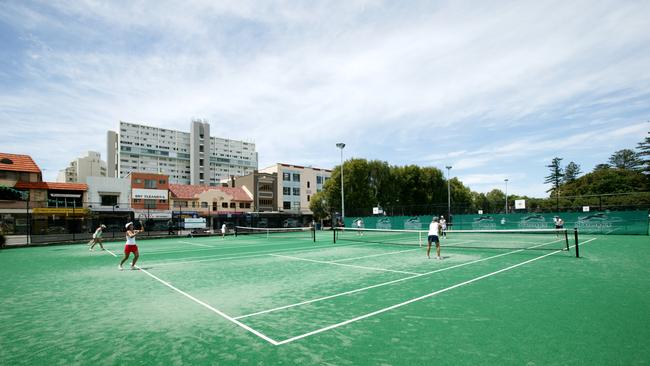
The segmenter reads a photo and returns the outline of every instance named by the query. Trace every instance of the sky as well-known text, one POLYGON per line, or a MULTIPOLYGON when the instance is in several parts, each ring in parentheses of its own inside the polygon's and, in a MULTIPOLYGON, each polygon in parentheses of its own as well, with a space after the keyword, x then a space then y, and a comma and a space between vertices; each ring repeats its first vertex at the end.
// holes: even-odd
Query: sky
POLYGON ((326 168, 340 164, 341 154, 335 143, 344 142, 343 157, 385 161, 392 165, 434 166, 460 179, 473 190, 484 193, 497 188, 515 194, 545 197, 550 186, 542 183, 554 156, 578 163, 584 173, 607 160, 617 149, 634 148, 650 132, 650 1, 249 1, 245 0, 131 1, 0 1, 0 152, 31 155, 50 181, 75 158, 92 149, 106 158, 106 131, 118 129, 119 120, 189 132, 190 121, 195 118, 208 120, 213 136, 256 142, 260 169, 278 162, 326 168))

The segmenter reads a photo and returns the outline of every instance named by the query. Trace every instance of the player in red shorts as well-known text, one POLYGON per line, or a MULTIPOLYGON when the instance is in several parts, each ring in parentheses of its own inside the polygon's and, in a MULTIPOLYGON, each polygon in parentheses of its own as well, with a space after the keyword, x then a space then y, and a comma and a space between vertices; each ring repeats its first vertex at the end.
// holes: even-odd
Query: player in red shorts
POLYGON ((135 236, 145 230, 135 230, 132 222, 128 222, 125 226, 127 230, 126 235, 126 244, 124 250, 124 256, 120 263, 118 268, 123 271, 123 263, 130 257, 130 253, 134 253, 134 258, 131 267, 132 270, 138 269, 135 266, 139 256, 138 248, 136 244, 135 236))

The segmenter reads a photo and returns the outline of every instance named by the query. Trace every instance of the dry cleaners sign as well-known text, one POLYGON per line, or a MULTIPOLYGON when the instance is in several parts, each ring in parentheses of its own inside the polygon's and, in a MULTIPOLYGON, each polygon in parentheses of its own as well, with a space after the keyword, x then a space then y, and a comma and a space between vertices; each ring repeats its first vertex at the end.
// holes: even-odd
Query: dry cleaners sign
POLYGON ((132 189, 132 199, 151 199, 166 200, 168 197, 168 190, 143 189, 132 189))

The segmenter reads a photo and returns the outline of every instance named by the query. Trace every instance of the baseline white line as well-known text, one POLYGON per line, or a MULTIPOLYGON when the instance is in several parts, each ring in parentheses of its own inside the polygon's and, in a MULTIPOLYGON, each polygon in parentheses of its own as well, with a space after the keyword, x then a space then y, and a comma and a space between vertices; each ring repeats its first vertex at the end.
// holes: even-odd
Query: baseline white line
MULTIPOLYGON (((332 325, 325 327, 297 336, 278 342, 277 345, 282 345, 313 335, 329 330, 333 329, 382 313, 434 296, 471 283, 502 273, 552 255, 562 252, 562 250, 558 250, 499 270, 457 284, 416 298, 369 313, 332 325)), ((584 242, 583 244, 596 239, 595 238, 584 242)))
MULTIPOLYGON (((136 265, 135 267, 142 272, 164 285, 180 294, 201 305, 211 311, 217 314, 227 320, 237 325, 255 335, 274 345, 278 345, 279 343, 273 339, 260 332, 241 322, 233 318, 219 310, 206 303, 183 291, 179 289, 167 282, 150 273, 150 272, 136 265)), ((111 251, 107 250, 109 253, 115 257, 118 256, 111 251)))
POLYGON ((415 275, 420 275, 420 273, 409 272, 372 267, 361 266, 346 264, 327 261, 314 260, 310 259, 282 255, 274 254, 268 254, 271 256, 296 260, 311 262, 315 263, 335 265, 348 267, 362 269, 378 271, 390 272, 397 273, 415 275))
MULTIPOLYGON (((373 285, 366 287, 339 293, 319 298, 314 299, 292 304, 256 312, 235 317, 235 319, 240 319, 272 312, 285 309, 330 299, 355 293, 400 282, 419 277, 441 272, 469 265, 508 255, 524 251, 524 249, 521 249, 492 256, 452 266, 416 275, 373 285)), ((544 243, 539 245, 553 244, 553 242, 544 243)))

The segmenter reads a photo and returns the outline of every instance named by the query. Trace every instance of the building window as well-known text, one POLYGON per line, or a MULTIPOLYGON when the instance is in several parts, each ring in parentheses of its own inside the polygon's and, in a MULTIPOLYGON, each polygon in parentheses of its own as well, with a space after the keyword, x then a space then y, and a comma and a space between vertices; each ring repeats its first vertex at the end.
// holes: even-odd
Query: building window
POLYGON ((300 182, 300 174, 296 173, 294 173, 293 176, 293 181, 296 182, 300 182))
POLYGON ((322 184, 322 176, 317 176, 316 179, 316 183, 318 184, 322 184))
POLYGON ((222 202, 222 208, 228 208, 228 203, 226 202, 222 202))
POLYGON ((307 200, 309 203, 310 199, 310 195, 307 195, 307 200))
POLYGON ((156 207, 156 200, 154 199, 145 199, 144 202, 144 208, 151 209, 155 209, 156 207))
POLYGON ((204 180, 204 173, 200 173, 199 175, 199 179, 202 180, 204 180))
POLYGON ((141 199, 133 199, 133 202, 136 203, 140 203, 141 201, 141 199))
POLYGON ((291 174, 289 173, 283 173, 283 181, 291 181, 291 174))
POLYGON ((204 159, 199 159, 199 166, 203 166, 204 164, 204 159))
POLYGON ((284 201, 283 204, 283 209, 290 210, 291 208, 291 202, 289 201, 284 201))
POLYGON ((251 203, 246 203, 245 206, 245 208, 249 208, 250 210, 251 206, 251 203))
POLYGON ((206 202, 201 202, 201 208, 208 208, 208 203, 206 202))
POLYGON ((118 196, 114 195, 100 195, 101 199, 101 205, 104 206, 113 206, 117 205, 118 200, 118 196))
POLYGON ((311 182, 307 181, 307 188, 310 188, 310 183, 311 182))
POLYGON ((218 204, 217 202, 213 202, 212 209, 212 211, 217 211, 218 209, 218 204))
POLYGON ((144 186, 147 189, 155 189, 157 186, 157 181, 155 180, 145 179, 144 186))
MULTIPOLYGON (((159 184, 162 185, 164 185, 166 182, 166 180, 159 180, 159 184)), ((167 164, 162 164, 165 165, 167 164)))
POLYGON ((239 208, 245 208, 245 204, 243 203, 239 203, 239 208))
POLYGON ((135 183, 137 184, 141 184, 142 183, 142 179, 137 178, 136 180, 135 178, 135 183))
POLYGON ((204 152, 204 145, 199 145, 199 152, 204 152))
POLYGON ((235 202, 231 202, 230 204, 230 208, 236 208, 236 203, 235 202))
POLYGON ((291 193, 291 188, 289 187, 283 187, 283 194, 286 195, 290 195, 291 193))
POLYGON ((168 203, 167 202, 167 200, 163 199, 159 200, 159 203, 164 204, 168 203))
POLYGON ((295 188, 294 186, 293 191, 293 195, 296 196, 300 196, 300 188, 295 188))

